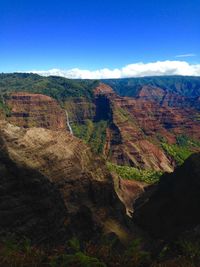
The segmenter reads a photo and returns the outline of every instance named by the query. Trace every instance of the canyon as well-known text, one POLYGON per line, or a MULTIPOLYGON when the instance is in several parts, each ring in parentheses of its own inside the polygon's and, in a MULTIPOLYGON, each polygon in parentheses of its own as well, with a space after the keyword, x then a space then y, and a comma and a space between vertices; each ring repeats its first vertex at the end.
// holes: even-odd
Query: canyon
MULTIPOLYGON (((24 74, 3 75, 0 84, 8 83, 11 87, 7 88, 1 85, 1 99, 2 103, 1 118, 12 124, 26 129, 38 127, 64 133, 68 132, 81 139, 90 146, 94 153, 99 155, 114 166, 127 166, 146 171, 165 172, 172 172, 176 166, 181 164, 190 154, 200 151, 200 130, 198 102, 198 84, 195 79, 194 83, 195 91, 186 94, 186 87, 184 80, 177 84, 176 78, 171 78, 174 82, 175 89, 166 88, 166 84, 161 89, 160 80, 152 82, 151 78, 145 82, 141 79, 139 84, 130 85, 137 80, 106 80, 102 82, 84 81, 71 81, 63 78, 55 77, 44 78, 38 75, 24 74), (127 81, 131 83, 128 88, 127 81), (193 104, 196 99, 196 105, 193 104), (124 92, 127 92, 127 97, 124 92)), ((130 216, 133 212, 132 203, 142 194, 144 185, 134 181, 117 180, 117 193, 126 207, 127 212, 130 216)))
MULTIPOLYGON (((125 208, 121 203, 114 189, 112 176, 107 169, 103 159, 93 155, 89 148, 78 139, 74 137, 69 133, 41 128, 33 127, 35 128, 25 129, 15 126, 4 121, 0 121, 0 145, 1 155, 0 159, 1 177, 0 185, 1 191, 0 218, 1 216, 0 229, 1 235, 7 232, 16 233, 20 236, 25 235, 36 243, 51 242, 63 242, 71 236, 75 235, 82 240, 87 240, 104 233, 108 233, 112 230, 109 226, 111 223, 121 228, 120 232, 128 233, 128 220, 125 214, 125 208)), ((116 237, 121 235, 116 230, 116 237)))
POLYGON ((5 96, 4 102, 9 111, 7 116, 4 116, 8 121, 16 125, 26 127, 43 127, 48 129, 73 131, 74 135, 82 139, 92 147, 94 151, 103 155, 106 160, 115 164, 129 166, 141 169, 146 169, 165 172, 171 172, 178 165, 184 161, 187 156, 200 150, 199 96, 200 98, 198 79, 173 77, 169 78, 158 79, 154 78, 114 80, 106 80, 102 82, 84 81, 68 81, 67 79, 55 77, 43 78, 37 75, 25 74, 15 74, 14 78, 6 75, 1 81, 9 79, 10 89, 2 88, 2 92, 5 96), (23 93, 25 80, 28 86, 23 93), (15 87, 15 79, 17 79, 17 87, 15 87))
MULTIPOLYGON (((186 238, 186 242, 197 241, 199 237, 199 192, 200 111, 199 107, 200 91, 200 78, 183 77, 90 81, 73 81, 58 77, 43 77, 31 74, 0 74, 0 166, 1 173, 0 186, 0 236, 2 240, 11 234, 19 241, 24 237, 28 238, 33 246, 52 247, 59 251, 68 249, 66 259, 77 249, 68 248, 67 241, 80 242, 79 250, 93 256, 97 255, 110 266, 133 266, 131 260, 138 262, 134 266, 151 266, 155 256, 161 255, 167 244, 168 248, 180 238, 186 238), (151 259, 145 256, 146 249, 151 255, 151 259), (144 240, 137 246, 138 239, 144 240), (133 250, 128 254, 127 248, 133 250), (146 174, 148 179, 143 179, 146 174)), ((167 250, 164 261, 179 260, 182 255, 176 244, 167 250)), ((3 248, 1 244, 0 249, 0 256, 3 248)), ((184 252, 181 260, 185 260, 184 252)), ((62 261, 58 256, 58 264, 62 261)))
MULTIPOLYGON (((120 165, 128 165, 144 169, 151 169, 165 171, 169 172, 173 170, 176 165, 176 163, 173 157, 166 153, 162 146, 162 142, 171 145, 175 145, 177 142, 177 137, 183 135, 187 136, 194 140, 199 141, 200 137, 199 133, 200 127, 199 121, 196 118, 199 112, 196 108, 180 107, 178 106, 176 96, 172 95, 174 107, 170 106, 168 100, 164 100, 160 104, 155 97, 159 97, 159 93, 165 99, 169 96, 163 96, 164 92, 160 89, 147 86, 143 86, 136 98, 125 97, 121 97, 115 94, 111 87, 107 87, 105 91, 105 85, 99 84, 102 90, 100 94, 109 99, 112 112, 112 118, 111 127, 107 129, 106 135, 106 155, 110 161, 120 165)), ((199 150, 198 145, 191 148, 193 152, 198 151, 199 150)), ((96 88, 95 92, 99 95, 100 88, 96 88)))

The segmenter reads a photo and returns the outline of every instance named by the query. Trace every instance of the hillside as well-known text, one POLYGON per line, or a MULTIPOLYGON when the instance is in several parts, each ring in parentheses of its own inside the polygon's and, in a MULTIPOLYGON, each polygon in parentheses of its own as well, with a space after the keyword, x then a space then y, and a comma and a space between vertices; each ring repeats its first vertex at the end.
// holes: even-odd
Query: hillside
POLYGON ((101 80, 104 82, 109 85, 121 96, 123 96, 136 97, 140 91, 143 86, 147 85, 151 87, 155 87, 164 89, 167 92, 169 92, 181 95, 187 97, 199 97, 200 95, 200 77, 180 76, 153 76, 155 77, 133 78, 115 79, 101 80))
POLYGON ((4 93, 24 91, 28 92, 44 94, 52 97, 59 101, 59 100, 63 101, 65 99, 69 97, 83 97, 90 98, 92 95, 92 88, 96 85, 96 81, 85 80, 81 81, 76 81, 60 77, 43 77, 36 74, 16 73, 10 74, 0 74, 0 92, 2 96, 4 93))
POLYGON ((20 266, 86 266, 97 267, 133 266, 150 267, 177 266, 198 267, 200 260, 198 252, 199 220, 198 210, 199 202, 199 153, 189 156, 200 151, 200 129, 198 105, 193 105, 194 101, 198 104, 198 94, 194 97, 185 92, 183 83, 179 94, 177 89, 161 87, 145 84, 139 89, 136 96, 121 96, 108 84, 92 81, 73 81, 57 77, 42 77, 30 74, 1 74, 0 79, 1 104, 0 141, 0 162, 1 174, 0 189, 2 200, 0 204, 0 263, 1 267, 20 266), (175 167, 175 173, 160 175, 164 172, 172 172, 175 167), (69 132, 69 123, 74 133, 69 132), (179 238, 184 240, 181 244, 179 238))
POLYGON ((135 206, 136 210, 135 215, 133 219, 141 226, 154 236, 161 238, 172 240, 187 231, 193 231, 199 234, 199 228, 200 220, 199 209, 200 197, 199 193, 200 187, 200 152, 189 157, 182 166, 178 167, 172 174, 164 174, 161 179, 154 193, 149 197, 149 193, 145 193, 137 202, 135 206))
MULTIPOLYGON (((120 225, 122 233, 126 236, 127 227, 125 209, 118 198, 114 189, 112 177, 106 167, 104 161, 100 158, 92 154, 89 148, 78 139, 66 132, 55 131, 39 128, 24 129, 2 121, 0 123, 0 147, 1 155, 0 160, 1 176, 0 187, 2 200, 0 206, 0 234, 1 236, 7 233, 13 233, 20 236, 25 236, 35 243, 49 242, 54 244, 57 242, 61 243, 74 235, 82 240, 87 240, 95 238, 100 234, 107 233, 115 231, 115 226, 120 225), (108 225, 112 223, 113 228, 108 225)), ((116 232, 117 237, 120 233, 116 232)))
MULTIPOLYGON (((199 87, 200 77, 183 77, 179 76, 142 78, 111 80, 105 80, 111 87, 98 81, 86 80, 71 80, 59 77, 43 77, 33 74, 0 74, 1 116, 11 122, 23 127, 40 126, 53 129, 68 129, 66 121, 66 112, 67 112, 74 135, 82 139, 92 148, 94 152, 103 155, 105 159, 113 164, 112 170, 117 172, 120 165, 133 168, 158 172, 155 176, 155 182, 160 172, 171 171, 178 165, 182 164, 189 155, 200 150, 200 125, 199 121, 200 115, 199 107, 200 91, 199 87), (57 100, 57 104, 40 103, 34 94, 47 95, 57 100), (28 104, 19 99, 19 94, 23 99, 28 92, 32 100, 28 104)), ((53 99, 51 103, 55 103, 53 99)))
MULTIPOLYGON (((199 215, 198 211, 199 203, 199 154, 192 155, 181 167, 177 168, 173 174, 165 174, 158 185, 150 188, 140 188, 140 194, 143 193, 134 206, 136 210, 132 222, 125 216, 125 210, 115 193, 112 178, 107 169, 104 161, 91 153, 90 149, 79 140, 68 133, 40 128, 23 129, 1 120, 0 125, 0 161, 1 175, 0 188, 2 200, 0 204, 0 266, 5 267, 36 266, 40 267, 44 266, 105 267, 125 266, 129 267, 138 266, 144 267, 151 266, 159 267, 184 266, 198 267, 200 262, 199 251, 199 215)), ((120 182, 127 205, 136 201, 130 195, 134 190, 138 199, 138 193, 137 184, 120 182)))

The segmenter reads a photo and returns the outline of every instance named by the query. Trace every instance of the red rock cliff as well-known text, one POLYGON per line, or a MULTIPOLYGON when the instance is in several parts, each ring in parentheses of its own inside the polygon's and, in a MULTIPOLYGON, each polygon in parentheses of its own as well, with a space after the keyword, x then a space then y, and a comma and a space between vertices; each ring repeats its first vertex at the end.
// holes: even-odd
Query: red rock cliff
POLYGON ((112 115, 111 118, 112 122, 106 133, 107 137, 104 151, 109 160, 117 164, 124 165, 129 165, 141 168, 168 171, 172 171, 176 163, 162 149, 160 137, 164 137, 169 144, 175 144, 177 135, 185 134, 193 139, 200 140, 200 123, 195 119, 197 112, 194 108, 188 107, 183 107, 178 104, 182 101, 176 94, 166 95, 162 89, 145 86, 142 88, 137 97, 133 98, 127 97, 121 97, 115 94, 109 86, 101 84, 95 89, 95 97, 102 97, 102 95, 110 101, 106 103, 110 105, 109 109, 105 107, 104 110, 111 110, 112 115))
POLYGON ((18 126, 21 126, 25 128, 34 127, 41 127, 54 130, 62 130, 66 129, 66 117, 65 113, 61 108, 57 102, 57 101, 50 97, 45 95, 28 93, 24 92, 20 92, 18 93, 12 93, 7 101, 7 104, 11 110, 11 115, 8 120, 12 123, 18 126))

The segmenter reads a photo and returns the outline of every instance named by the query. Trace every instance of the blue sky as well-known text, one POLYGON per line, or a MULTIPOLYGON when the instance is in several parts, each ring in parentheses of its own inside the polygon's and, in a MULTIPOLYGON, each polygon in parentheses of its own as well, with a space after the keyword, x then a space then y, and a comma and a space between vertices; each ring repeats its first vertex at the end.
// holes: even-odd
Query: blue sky
POLYGON ((161 61, 184 61, 192 65, 200 64, 200 0, 122 0, 115 1, 111 0, 58 0, 54 1, 48 0, 0 0, 0 7, 1 12, 0 21, 0 72, 6 72, 36 70, 41 71, 53 69, 66 70, 77 68, 91 71, 105 68, 112 69, 120 69, 130 64, 141 62, 145 63, 161 61))

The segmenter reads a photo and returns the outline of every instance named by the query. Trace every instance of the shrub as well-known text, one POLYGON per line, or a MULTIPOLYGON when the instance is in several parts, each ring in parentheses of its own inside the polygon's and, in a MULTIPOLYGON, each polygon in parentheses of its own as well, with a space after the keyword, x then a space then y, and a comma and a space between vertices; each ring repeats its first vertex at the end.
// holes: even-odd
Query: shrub
POLYGON ((131 180, 131 179, 152 184, 159 181, 159 179, 162 174, 162 172, 151 170, 144 170, 138 169, 133 167, 116 165, 111 163, 108 163, 107 165, 110 171, 115 173, 121 177, 123 179, 127 179, 131 180))

